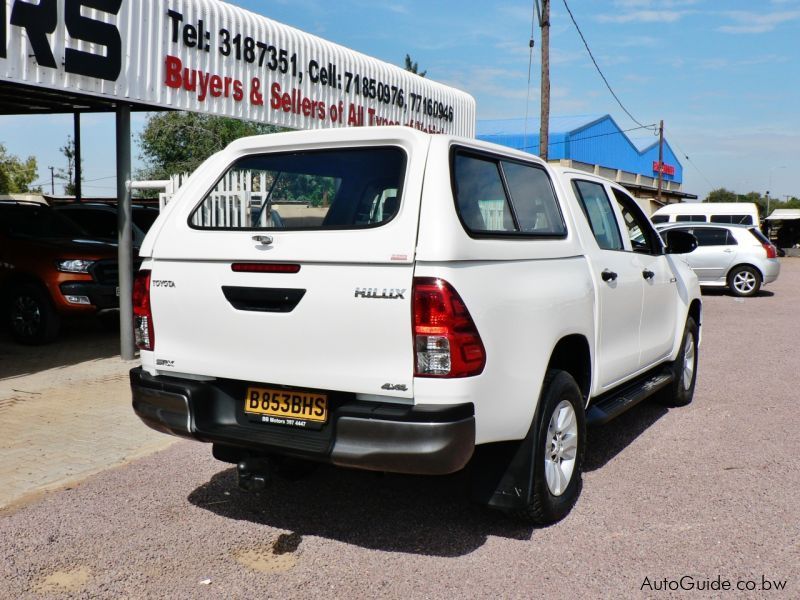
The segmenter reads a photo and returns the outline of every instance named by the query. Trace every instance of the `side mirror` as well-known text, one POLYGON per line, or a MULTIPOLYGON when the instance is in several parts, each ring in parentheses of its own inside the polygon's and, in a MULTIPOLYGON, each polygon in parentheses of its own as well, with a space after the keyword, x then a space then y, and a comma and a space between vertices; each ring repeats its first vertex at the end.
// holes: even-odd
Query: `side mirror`
POLYGON ((690 253, 696 249, 698 245, 697 240, 694 235, 684 231, 676 230, 667 230, 664 234, 664 239, 666 246, 665 250, 667 254, 685 254, 690 253))

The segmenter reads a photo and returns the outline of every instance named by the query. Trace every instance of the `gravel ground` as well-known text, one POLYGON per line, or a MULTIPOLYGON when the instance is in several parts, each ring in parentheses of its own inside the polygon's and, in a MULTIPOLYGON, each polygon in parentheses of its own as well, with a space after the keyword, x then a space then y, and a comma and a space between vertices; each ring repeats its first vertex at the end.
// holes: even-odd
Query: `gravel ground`
POLYGON ((211 458, 209 446, 183 441, 162 452, 92 477, 74 488, 51 493, 33 504, 0 514, 0 597, 205 598, 386 597, 390 598, 575 597, 670 597, 676 593, 655 591, 656 584, 690 575, 694 581, 755 582, 753 592, 685 592, 690 597, 800 598, 800 512, 796 495, 800 487, 800 442, 797 433, 797 354, 800 259, 784 259, 782 277, 758 298, 739 300, 721 293, 706 293, 700 368, 695 401, 689 407, 669 410, 646 402, 590 436, 583 493, 573 512, 557 525, 535 530, 466 502, 464 476, 437 478, 387 476, 323 467, 301 482, 276 481, 267 491, 249 495, 237 491, 234 471, 211 458), (762 591, 763 579, 788 580, 785 591, 762 591))

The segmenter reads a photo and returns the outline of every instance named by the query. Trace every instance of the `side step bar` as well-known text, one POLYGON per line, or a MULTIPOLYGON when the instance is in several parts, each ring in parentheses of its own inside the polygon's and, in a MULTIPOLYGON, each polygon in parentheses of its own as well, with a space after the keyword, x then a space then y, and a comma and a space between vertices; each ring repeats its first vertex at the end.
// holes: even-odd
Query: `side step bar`
POLYGON ((670 370, 666 369, 629 385, 617 391, 611 392, 610 396, 600 398, 589 407, 586 416, 587 425, 591 426, 604 424, 626 411, 669 384, 673 381, 674 376, 670 370))

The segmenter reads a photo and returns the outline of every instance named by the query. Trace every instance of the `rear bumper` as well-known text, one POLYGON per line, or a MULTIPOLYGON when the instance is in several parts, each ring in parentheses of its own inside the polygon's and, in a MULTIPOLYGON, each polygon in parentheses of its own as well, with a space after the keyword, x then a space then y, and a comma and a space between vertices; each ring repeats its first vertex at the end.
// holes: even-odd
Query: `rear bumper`
POLYGON ((777 259, 770 259, 765 262, 764 267, 764 279, 763 283, 768 284, 774 282, 778 277, 780 273, 780 261, 777 259))
POLYGON ((201 441, 241 448, 254 453, 295 456, 353 468, 414 474, 445 474, 457 471, 464 467, 473 454, 475 438, 474 408, 472 404, 446 405, 404 405, 361 402, 346 394, 332 394, 329 422, 317 431, 284 426, 248 422, 243 412, 245 383, 219 380, 205 382, 165 376, 153 377, 138 367, 130 372, 133 409, 144 423, 158 431, 201 441))

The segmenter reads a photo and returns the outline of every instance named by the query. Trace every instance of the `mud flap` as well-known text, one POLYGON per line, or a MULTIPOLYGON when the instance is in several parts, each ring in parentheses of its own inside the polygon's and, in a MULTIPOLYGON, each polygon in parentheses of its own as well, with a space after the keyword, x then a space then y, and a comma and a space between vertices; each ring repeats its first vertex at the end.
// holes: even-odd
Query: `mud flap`
POLYGON ((536 435, 535 426, 532 425, 526 437, 519 441, 495 443, 477 446, 472 460, 471 487, 471 496, 473 501, 506 511, 513 511, 526 508, 530 503, 533 484, 534 468, 534 446, 536 435))

